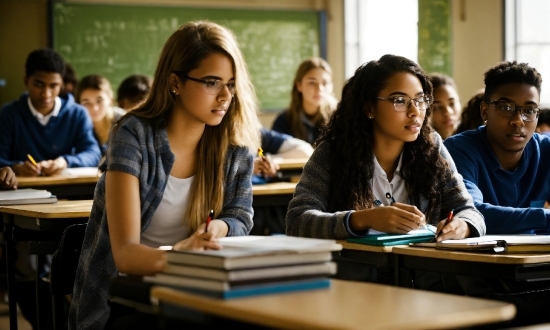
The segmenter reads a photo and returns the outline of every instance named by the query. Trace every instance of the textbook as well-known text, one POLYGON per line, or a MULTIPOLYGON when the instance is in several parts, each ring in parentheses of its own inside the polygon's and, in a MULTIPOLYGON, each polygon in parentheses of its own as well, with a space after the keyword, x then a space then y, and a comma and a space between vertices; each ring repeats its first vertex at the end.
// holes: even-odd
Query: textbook
POLYGON ((436 248, 441 249, 477 251, 507 252, 508 253, 525 253, 546 252, 550 252, 550 235, 489 235, 479 237, 469 238, 458 240, 447 240, 436 243, 436 248))
POLYGON ((310 275, 327 276, 332 275, 336 273, 336 264, 332 262, 321 262, 323 263, 304 264, 263 268, 242 269, 227 271, 228 270, 173 264, 168 264, 164 270, 166 274, 180 275, 190 277, 196 277, 206 279, 231 282, 245 281, 263 279, 271 279, 275 280, 284 278, 300 276, 312 276, 310 275))
POLYGON ((347 242, 370 245, 382 246, 405 245, 412 243, 429 242, 434 239, 436 229, 433 225, 428 225, 428 229, 422 229, 410 231, 406 234, 389 234, 370 230, 367 236, 355 238, 347 238, 347 242))
POLYGON ((37 204, 44 204, 55 203, 58 201, 56 196, 52 195, 49 191, 45 190, 27 189, 19 189, 17 190, 0 191, 0 206, 9 205, 37 204))
POLYGON ((342 246, 333 240, 304 238, 280 235, 276 236, 245 236, 220 238, 219 242, 224 248, 220 250, 192 251, 181 251, 167 250, 167 260, 169 264, 181 264, 215 268, 230 270, 234 269, 267 267, 285 265, 322 262, 330 261, 332 257, 331 252, 341 250, 342 246))
POLYGON ((218 298, 228 299, 261 295, 319 289, 330 287, 330 279, 323 277, 318 277, 292 280, 251 284, 232 286, 224 282, 214 284, 215 281, 208 281, 212 283, 206 283, 206 280, 161 274, 144 277, 144 281, 151 282, 172 287, 192 293, 218 298))

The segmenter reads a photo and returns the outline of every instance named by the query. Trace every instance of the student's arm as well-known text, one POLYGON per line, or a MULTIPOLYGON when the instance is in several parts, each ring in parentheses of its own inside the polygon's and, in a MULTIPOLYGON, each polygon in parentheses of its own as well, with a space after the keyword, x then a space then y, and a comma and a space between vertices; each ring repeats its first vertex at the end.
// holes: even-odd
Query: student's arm
POLYGON ((2 167, 4 168, 0 168, 0 189, 16 189, 18 184, 18 181, 13 170, 9 167, 2 167))
POLYGON ((66 160, 68 168, 77 167, 97 167, 101 157, 101 153, 98 145, 93 135, 93 126, 91 120, 84 109, 80 109, 77 125, 78 129, 75 130, 77 133, 74 139, 74 144, 75 150, 74 155, 61 155, 66 160))
POLYGON ((313 148, 310 144, 305 141, 291 137, 283 142, 276 155, 273 156, 284 158, 307 158, 311 156, 313 152, 313 148))
POLYGON ((459 140, 447 139, 445 144, 456 165, 458 171, 461 175, 465 186, 468 192, 471 196, 474 204, 484 217, 487 230, 487 234, 514 234, 537 233, 550 233, 550 210, 539 208, 520 208, 500 206, 485 203, 482 191, 478 188, 478 176, 486 174, 486 169, 483 163, 477 162, 472 155, 477 153, 477 151, 468 150, 468 146, 464 147, 459 140))
POLYGON ((252 203, 252 189, 251 178, 253 166, 253 156, 245 147, 231 147, 228 151, 226 162, 226 179, 224 194, 224 205, 221 213, 218 217, 218 219, 225 222, 228 228, 227 236, 239 236, 248 235, 252 228, 253 224, 252 218, 253 214, 252 203))

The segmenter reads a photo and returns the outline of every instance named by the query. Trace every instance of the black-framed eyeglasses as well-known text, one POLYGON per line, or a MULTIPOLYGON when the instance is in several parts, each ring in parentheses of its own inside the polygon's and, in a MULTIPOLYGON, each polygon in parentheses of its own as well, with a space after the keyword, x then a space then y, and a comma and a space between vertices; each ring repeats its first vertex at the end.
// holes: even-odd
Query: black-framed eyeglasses
POLYGON ((408 96, 400 95, 386 98, 382 97, 376 97, 380 100, 384 100, 392 102, 396 111, 402 112, 407 111, 410 105, 413 101, 418 110, 425 111, 432 102, 433 100, 429 96, 423 95, 418 96, 414 98, 408 96))
POLYGON ((229 92, 233 97, 235 94, 235 83, 234 81, 224 84, 221 80, 215 79, 201 79, 195 78, 188 76, 186 76, 186 78, 192 81, 200 83, 204 85, 205 86, 205 90, 208 94, 215 95, 219 94, 222 90, 224 86, 227 86, 229 92))
POLYGON ((497 114, 504 117, 511 117, 519 112, 523 121, 526 122, 530 122, 535 120, 539 117, 540 110, 537 105, 530 104, 522 106, 516 105, 515 103, 504 100, 497 100, 488 102, 496 109, 497 114))

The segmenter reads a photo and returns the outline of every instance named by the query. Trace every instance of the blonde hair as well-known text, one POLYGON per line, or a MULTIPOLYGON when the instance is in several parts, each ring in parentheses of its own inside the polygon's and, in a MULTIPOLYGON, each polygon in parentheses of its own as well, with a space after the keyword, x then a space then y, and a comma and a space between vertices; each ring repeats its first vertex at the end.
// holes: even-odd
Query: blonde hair
MULTIPOLYGON (((302 62, 296 71, 291 94, 291 102, 288 110, 287 111, 287 120, 288 120, 292 135, 297 138, 308 141, 307 134, 302 123, 302 114, 304 113, 303 104, 303 96, 297 87, 298 82, 301 82, 305 75, 311 70, 318 68, 320 68, 327 72, 332 78, 332 70, 329 64, 323 58, 313 57, 302 62)), ((330 114, 335 107, 335 102, 326 102, 321 105, 319 111, 311 118, 312 123, 318 127, 325 124, 328 120, 330 114)))
POLYGON ((110 102, 110 106, 106 110, 106 115, 99 125, 94 124, 94 130, 99 140, 100 144, 106 144, 109 138, 111 128, 114 123, 114 112, 112 107, 113 101, 113 91, 110 83, 107 78, 100 75, 88 75, 81 79, 78 84, 75 93, 75 98, 77 103, 81 103, 81 98, 83 91, 91 89, 105 92, 109 98, 110 102))
POLYGON ((238 46, 236 39, 230 30, 212 22, 198 21, 184 24, 172 34, 163 47, 155 73, 149 97, 143 104, 127 114, 139 117, 149 122, 156 128, 166 127, 167 121, 174 107, 175 98, 170 92, 169 74, 174 73, 184 82, 188 73, 199 66, 202 60, 214 54, 223 54, 229 57, 234 65, 235 94, 227 112, 218 126, 206 126, 198 147, 198 151, 195 177, 189 194, 190 198, 185 215, 192 235, 204 221, 210 209, 214 210, 216 217, 221 213, 223 205, 225 174, 225 159, 228 146, 244 146, 255 152, 260 144, 258 120, 256 115, 257 101, 244 58, 238 46))

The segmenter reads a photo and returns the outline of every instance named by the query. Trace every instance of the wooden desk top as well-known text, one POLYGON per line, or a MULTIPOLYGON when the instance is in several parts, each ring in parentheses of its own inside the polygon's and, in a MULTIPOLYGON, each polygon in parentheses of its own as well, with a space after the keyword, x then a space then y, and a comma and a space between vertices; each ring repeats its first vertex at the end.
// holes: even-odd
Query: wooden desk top
POLYGON ((97 168, 73 168, 65 170, 62 174, 51 176, 27 177, 18 177, 18 187, 21 188, 35 187, 57 185, 93 184, 97 182, 100 176, 98 172, 97 168))
POLYGON ((192 294, 165 287, 154 287, 151 291, 152 298, 165 302, 192 308, 215 315, 276 328, 343 329, 437 329, 455 327, 465 327, 508 320, 515 316, 516 310, 512 304, 474 298, 386 286, 377 284, 332 280, 332 287, 328 289, 227 300, 215 299, 192 294))
POLYGON ((498 254, 466 252, 462 251, 440 250, 433 248, 426 248, 402 246, 395 246, 392 251, 393 253, 403 255, 424 257, 441 259, 465 261, 476 262, 500 264, 530 264, 550 262, 550 254, 498 254))
POLYGON ((293 194, 295 190, 297 183, 287 182, 275 182, 271 183, 256 185, 252 185, 253 196, 262 195, 272 195, 289 194, 293 194))
POLYGON ((51 204, 40 204, 18 205, 4 206, 0 207, 0 213, 5 213, 22 216, 37 218, 85 218, 89 217, 91 211, 93 200, 80 200, 78 201, 61 201, 51 204))
POLYGON ((280 169, 281 170, 302 169, 305 165, 309 159, 310 158, 289 158, 285 159, 279 159, 274 161, 279 165, 280 169))
POLYGON ((382 253, 391 253, 393 249, 396 246, 378 246, 368 245, 364 244, 350 243, 345 240, 337 240, 337 243, 341 244, 344 250, 345 249, 360 251, 378 252, 382 253))

